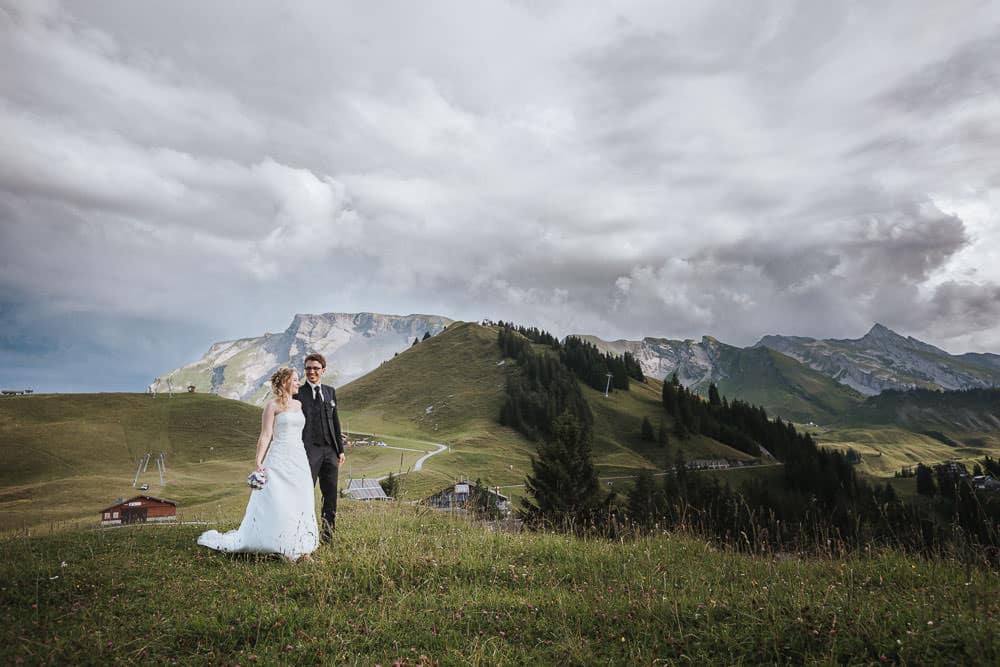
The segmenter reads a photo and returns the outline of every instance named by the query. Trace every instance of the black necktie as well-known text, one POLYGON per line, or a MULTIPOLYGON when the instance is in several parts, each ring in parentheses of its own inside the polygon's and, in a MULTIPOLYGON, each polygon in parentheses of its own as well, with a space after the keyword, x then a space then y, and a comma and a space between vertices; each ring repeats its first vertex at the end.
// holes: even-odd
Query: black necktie
POLYGON ((317 387, 314 387, 314 395, 313 397, 315 402, 317 402, 321 401, 321 396, 320 392, 321 390, 319 386, 315 386, 317 387))

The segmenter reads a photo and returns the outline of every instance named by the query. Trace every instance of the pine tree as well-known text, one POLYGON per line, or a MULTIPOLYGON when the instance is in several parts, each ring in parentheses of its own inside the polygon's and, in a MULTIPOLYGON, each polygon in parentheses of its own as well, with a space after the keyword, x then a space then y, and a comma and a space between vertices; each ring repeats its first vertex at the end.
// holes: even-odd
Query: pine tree
POLYGON ((431 336, 430 332, 429 331, 425 331, 425 333, 422 338, 422 340, 426 340, 430 338, 431 336))
POLYGON ((648 469, 642 469, 637 476, 635 484, 628 494, 628 500, 629 516, 637 523, 645 525, 650 523, 658 512, 657 504, 657 492, 652 472, 648 469))
POLYGON ((709 388, 708 394, 709 398, 709 404, 712 408, 721 406, 721 400, 719 392, 717 387, 714 383, 710 383, 709 388))
POLYGON ((935 495, 937 488, 934 479, 934 475, 932 469, 922 464, 918 464, 916 475, 916 488, 919 495, 931 496, 935 495))
POLYGON ((388 476, 380 481, 380 485, 387 496, 394 498, 398 495, 399 489, 399 478, 395 476, 390 472, 388 476))
POLYGON ((416 346, 419 342, 418 338, 416 337, 415 337, 412 344, 411 343, 411 347, 416 346))
POLYGON ((591 459, 591 437, 589 429, 568 413, 563 413, 555 422, 552 436, 547 438, 540 444, 537 456, 531 457, 532 474, 525 479, 525 485, 531 498, 522 500, 522 514, 528 522, 554 525, 567 525, 582 526, 591 516, 600 503, 598 477, 591 459))
POLYGON ((686 491, 687 481, 687 467, 685 458, 682 451, 678 448, 675 455, 674 470, 674 476, 676 480, 678 488, 682 494, 686 491))
POLYGON ((646 442, 655 442, 655 437, 653 427, 648 417, 644 417, 641 424, 641 439, 646 442))

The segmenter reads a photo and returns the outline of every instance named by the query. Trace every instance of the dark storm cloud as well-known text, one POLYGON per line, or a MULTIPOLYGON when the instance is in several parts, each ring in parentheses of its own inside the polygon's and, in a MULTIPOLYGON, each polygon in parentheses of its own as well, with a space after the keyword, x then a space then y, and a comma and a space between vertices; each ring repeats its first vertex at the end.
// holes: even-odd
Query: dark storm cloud
POLYGON ((992 33, 978 40, 962 45, 942 59, 927 65, 902 81, 884 97, 887 102, 907 112, 922 113, 938 113, 950 110, 956 104, 975 104, 980 96, 996 96, 1000 91, 1000 29, 995 28, 992 33))
POLYGON ((986 330, 994 328, 1000 320, 1000 284, 974 284, 949 281, 940 285, 935 289, 928 313, 929 321, 939 335, 956 336, 966 334, 971 330, 986 330))
MULTIPOLYGON (((32 338, 71 355, 111 362, 112 346, 148 339, 160 371, 194 360, 213 340, 284 329, 293 313, 337 311, 430 312, 460 319, 501 318, 537 324, 560 334, 583 331, 607 337, 714 335, 730 342, 751 343, 764 333, 854 336, 879 321, 948 348, 1000 350, 1000 329, 987 315, 1000 275, 1000 182, 996 28, 998 8, 976 2, 865 5, 615 3, 581 12, 573 3, 384 4, 196 2, 0 2, 0 287, 5 297, 4 358, 42 370, 32 338), (302 289, 300 277, 322 271, 330 289, 302 289)), ((117 388, 152 366, 138 353, 123 357, 117 388)))

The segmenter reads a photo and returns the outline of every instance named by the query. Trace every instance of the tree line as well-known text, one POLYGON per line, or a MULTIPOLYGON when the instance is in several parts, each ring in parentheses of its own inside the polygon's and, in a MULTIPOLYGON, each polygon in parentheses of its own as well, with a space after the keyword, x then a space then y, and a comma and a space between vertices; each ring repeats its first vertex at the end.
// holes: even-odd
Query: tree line
MULTIPOLYGON (((876 543, 923 551, 963 547, 971 558, 997 559, 1000 494, 983 494, 965 480, 952 480, 951 491, 932 504, 903 502, 889 483, 872 484, 859 477, 847 454, 817 446, 810 433, 799 433, 792 424, 768 417, 764 408, 737 400, 728 401, 710 384, 708 400, 685 388, 674 378, 664 384, 663 409, 687 438, 700 433, 759 456, 761 444, 784 465, 779 473, 758 477, 736 491, 712 476, 689 472, 681 449, 658 483, 649 469, 641 472, 624 501, 601 489, 591 460, 591 429, 571 413, 561 413, 543 439, 526 482, 529 495, 522 508, 522 517, 531 524, 568 528, 575 531, 620 532, 626 525, 631 530, 690 530, 742 550, 852 548, 876 543)), ((1000 468, 996 461, 983 460, 983 468, 1000 468)))
POLYGON ((534 440, 553 438, 556 418, 567 412, 584 428, 589 430, 593 420, 593 416, 572 371, 567 368, 555 352, 536 351, 527 337, 519 332, 506 326, 501 326, 498 335, 498 344, 504 356, 516 359, 521 373, 507 373, 504 402, 500 410, 499 420, 501 424, 515 429, 534 440))
POLYGON ((611 375, 610 389, 629 390, 629 379, 641 382, 645 379, 639 363, 631 353, 627 352, 621 355, 616 355, 610 352, 602 353, 595 345, 575 336, 568 336, 562 344, 551 334, 535 327, 526 327, 500 321, 496 324, 499 328, 498 340, 501 350, 505 356, 518 359, 524 348, 529 343, 546 346, 555 353, 563 364, 575 374, 577 378, 598 391, 604 391, 608 385, 608 375, 611 375))

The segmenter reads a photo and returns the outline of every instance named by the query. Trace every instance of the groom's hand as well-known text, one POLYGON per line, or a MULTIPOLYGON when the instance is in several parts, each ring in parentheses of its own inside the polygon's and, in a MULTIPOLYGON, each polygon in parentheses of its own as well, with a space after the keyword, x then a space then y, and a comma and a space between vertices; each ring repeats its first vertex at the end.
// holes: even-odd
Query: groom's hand
POLYGON ((338 456, 338 466, 343 464, 345 460, 345 454, 341 452, 338 456))

